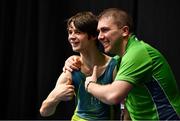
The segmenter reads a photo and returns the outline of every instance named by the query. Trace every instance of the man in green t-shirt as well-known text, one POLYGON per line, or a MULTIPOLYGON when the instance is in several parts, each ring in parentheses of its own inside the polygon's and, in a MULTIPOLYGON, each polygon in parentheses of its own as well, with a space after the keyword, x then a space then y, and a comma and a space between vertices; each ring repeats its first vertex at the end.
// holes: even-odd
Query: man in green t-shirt
MULTIPOLYGON (((138 40, 136 36, 133 33, 133 28, 132 19, 125 11, 115 8, 111 8, 103 11, 99 16, 99 20, 97 30, 99 31, 98 40, 102 43, 104 47, 104 52, 117 55, 122 59, 119 65, 119 70, 116 76, 115 81, 110 84, 106 85, 101 85, 96 83, 97 78, 96 75, 97 71, 95 67, 92 75, 86 78, 85 87, 88 92, 103 102, 109 104, 115 104, 120 102, 125 98, 125 105, 129 113, 132 120, 180 120, 180 92, 176 81, 174 76, 168 63, 161 53, 156 49, 141 40, 138 40)), ((72 69, 75 66, 71 66, 72 69)))

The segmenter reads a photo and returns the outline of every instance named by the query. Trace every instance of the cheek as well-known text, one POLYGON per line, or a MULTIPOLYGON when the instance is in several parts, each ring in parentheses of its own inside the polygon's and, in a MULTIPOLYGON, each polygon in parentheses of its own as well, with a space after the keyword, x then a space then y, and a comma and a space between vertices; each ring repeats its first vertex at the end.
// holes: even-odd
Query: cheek
POLYGON ((119 33, 117 32, 113 32, 115 33, 111 33, 112 40, 117 40, 119 37, 119 33))
POLYGON ((71 44, 71 40, 69 38, 68 40, 69 44, 71 44))

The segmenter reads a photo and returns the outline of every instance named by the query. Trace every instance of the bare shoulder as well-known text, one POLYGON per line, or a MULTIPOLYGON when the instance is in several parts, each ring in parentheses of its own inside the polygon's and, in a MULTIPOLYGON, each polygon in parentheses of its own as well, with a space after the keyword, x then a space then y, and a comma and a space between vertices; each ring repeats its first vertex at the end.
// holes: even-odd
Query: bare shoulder
MULTIPOLYGON (((71 80, 70 81, 72 80, 72 76, 71 72, 67 71, 63 72, 62 72, 57 81, 57 84, 60 84, 67 83, 67 82, 67 81, 71 80)), ((69 81, 68 84, 69 83, 70 83, 69 81)))

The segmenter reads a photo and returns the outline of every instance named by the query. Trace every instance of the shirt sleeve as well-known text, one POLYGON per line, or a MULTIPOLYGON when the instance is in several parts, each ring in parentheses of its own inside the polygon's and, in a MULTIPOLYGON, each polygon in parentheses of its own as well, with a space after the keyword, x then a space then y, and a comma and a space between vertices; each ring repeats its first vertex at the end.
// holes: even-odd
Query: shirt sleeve
POLYGON ((122 58, 122 60, 120 64, 120 67, 116 76, 115 80, 127 81, 133 84, 137 84, 141 82, 142 81, 146 81, 149 76, 147 76, 152 74, 150 74, 151 72, 152 62, 151 58, 148 53, 148 51, 144 48, 146 47, 139 46, 141 47, 131 48, 122 58))

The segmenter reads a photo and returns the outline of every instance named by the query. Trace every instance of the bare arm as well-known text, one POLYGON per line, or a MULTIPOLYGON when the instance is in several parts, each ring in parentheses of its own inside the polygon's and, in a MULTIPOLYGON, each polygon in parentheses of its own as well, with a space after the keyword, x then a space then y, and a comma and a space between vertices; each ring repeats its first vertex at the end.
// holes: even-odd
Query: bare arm
POLYGON ((54 114, 55 111, 57 106, 58 105, 60 101, 64 101, 71 100, 73 98, 74 92, 74 86, 69 84, 71 84, 71 83, 69 79, 71 79, 71 73, 67 71, 65 72, 64 72, 60 75, 58 79, 55 87, 50 93, 48 96, 43 102, 40 109, 40 114, 43 116, 49 116, 53 114, 54 114))
POLYGON ((132 85, 129 83, 125 81, 114 81, 113 83, 106 85, 101 85, 94 83, 90 83, 88 86, 88 92, 92 94, 92 95, 96 97, 103 102, 107 104, 116 104, 120 102, 127 96, 129 91, 132 89, 132 85))
POLYGON ((116 104, 120 102, 127 96, 129 92, 132 88, 133 87, 132 84, 128 83, 129 82, 118 80, 120 81, 114 81, 110 84, 104 85, 96 84, 97 77, 96 76, 97 71, 96 66, 95 66, 93 70, 93 72, 92 76, 86 78, 85 85, 86 90, 94 96, 103 102, 107 104, 116 104))

